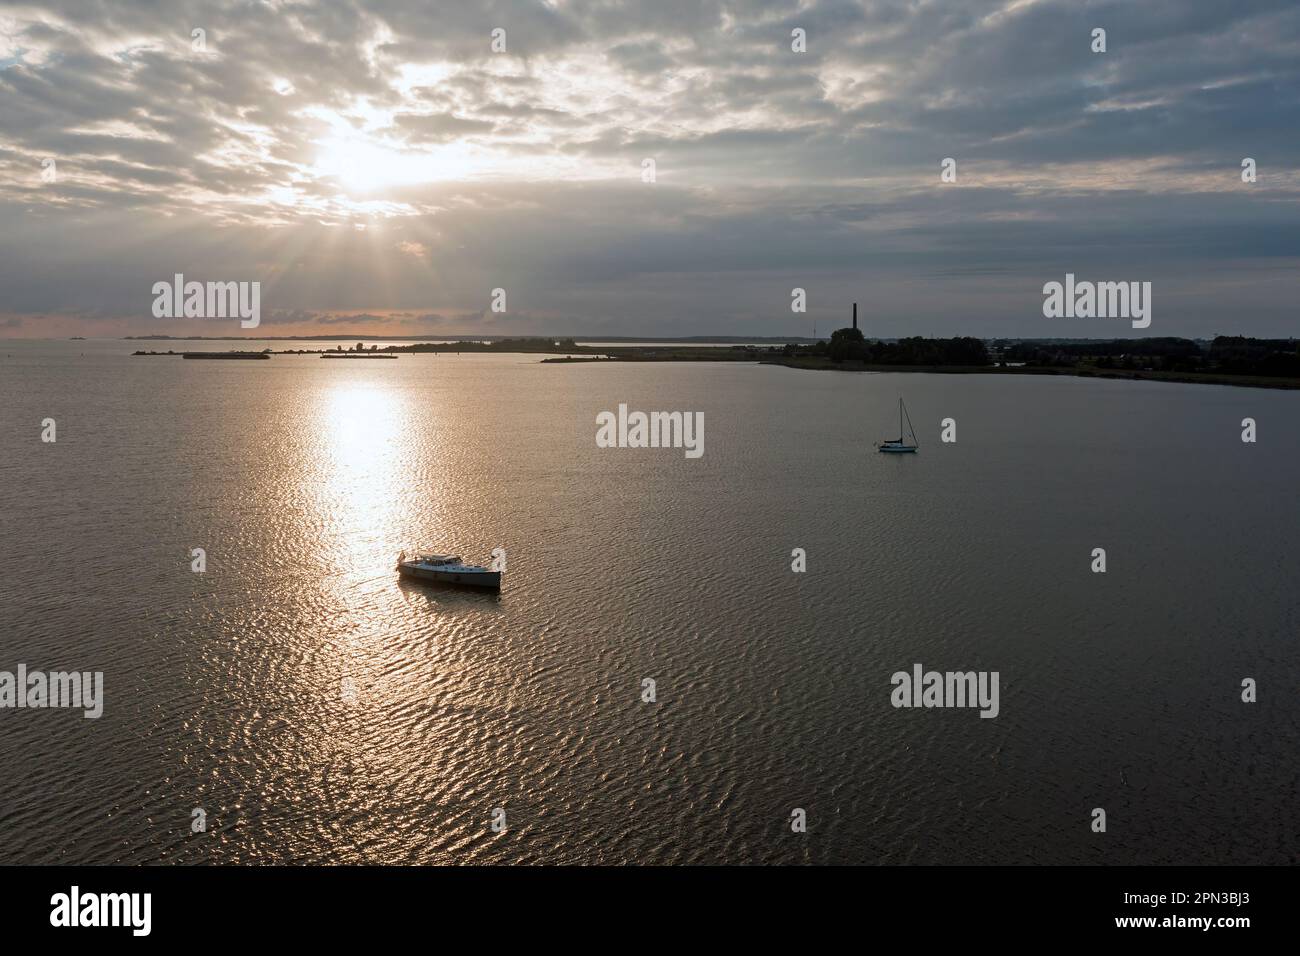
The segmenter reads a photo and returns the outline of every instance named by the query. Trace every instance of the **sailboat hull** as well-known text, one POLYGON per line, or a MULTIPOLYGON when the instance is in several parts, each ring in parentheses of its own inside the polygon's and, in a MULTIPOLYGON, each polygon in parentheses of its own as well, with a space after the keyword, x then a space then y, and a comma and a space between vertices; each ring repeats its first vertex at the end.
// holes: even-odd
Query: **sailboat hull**
POLYGON ((905 408, 902 398, 899 398, 899 438, 880 442, 877 446, 879 452, 896 454, 903 453, 915 453, 919 446, 914 429, 905 408), (905 444, 904 437, 910 433, 912 444, 905 444), (908 429, 905 433, 903 427, 903 421, 906 416, 908 429))

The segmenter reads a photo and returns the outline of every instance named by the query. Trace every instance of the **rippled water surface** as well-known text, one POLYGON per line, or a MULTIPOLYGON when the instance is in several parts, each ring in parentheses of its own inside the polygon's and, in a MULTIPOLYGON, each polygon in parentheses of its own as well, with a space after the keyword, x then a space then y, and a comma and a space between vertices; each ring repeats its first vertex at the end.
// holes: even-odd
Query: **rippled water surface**
POLYGON ((0 710, 0 862, 448 862, 1283 863, 1298 859, 1300 394, 1268 390, 1038 377, 846 374, 730 364, 540 364, 535 356, 410 355, 388 362, 328 362, 309 355, 230 363, 130 357, 125 342, 6 342, 1 349, 0 668, 103 670, 107 704, 99 721, 72 711, 0 710), (1000 715, 890 707, 890 675, 920 662, 928 669, 999 671, 1000 715), (597 448, 595 416, 623 402, 633 409, 703 411, 706 453, 597 448), (501 596, 401 583, 392 568, 398 549, 441 547, 482 563, 504 546, 509 568, 501 596), (881 456, 870 444, 891 434, 901 394, 922 439, 918 456, 881 456), (1241 678, 1258 680, 1259 703, 1240 703, 1241 678), (941 418, 957 419, 957 444, 938 442, 941 418), (1259 421, 1259 443, 1239 441, 1245 416, 1259 421), (1107 549, 1107 574, 1089 572, 1094 547, 1107 549), (1107 809, 1107 833, 1089 831, 1092 808, 1107 809), (793 808, 808 811, 808 833, 790 832, 793 808), (42 419, 57 420, 57 443, 40 442, 42 419), (191 834, 192 809, 207 811, 207 833, 191 834), (807 549, 807 573, 791 573, 794 547, 807 549), (206 549, 207 572, 191 572, 191 549, 206 549), (657 703, 641 702, 643 678, 657 681, 657 703), (491 830, 494 807, 506 810, 506 832, 491 830))

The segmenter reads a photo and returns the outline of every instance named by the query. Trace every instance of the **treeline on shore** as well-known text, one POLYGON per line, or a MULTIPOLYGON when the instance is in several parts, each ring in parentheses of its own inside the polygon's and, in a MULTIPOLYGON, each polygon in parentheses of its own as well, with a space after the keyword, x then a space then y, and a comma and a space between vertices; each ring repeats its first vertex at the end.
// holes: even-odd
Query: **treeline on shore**
POLYGON ((1208 344, 1184 338, 1168 337, 1063 343, 1020 341, 995 349, 1002 361, 1040 367, 1075 367, 1086 364, 1102 369, 1150 370, 1186 373, 1209 372, 1224 374, 1288 377, 1300 377, 1300 342, 1294 339, 1262 339, 1239 336, 1218 336, 1208 344))
POLYGON ((891 342, 867 340, 857 328, 843 328, 813 345, 789 344, 779 354, 788 357, 888 366, 981 368, 995 366, 1171 372, 1300 378, 1300 343, 1295 339, 1268 339, 1221 335, 1209 342, 1176 337, 1070 341, 1026 340, 983 340, 971 337, 933 338, 907 337, 891 342))
POLYGON ((908 337, 891 342, 867 341, 857 328, 844 328, 834 331, 829 341, 819 341, 811 346, 787 345, 784 350, 785 355, 827 358, 834 362, 855 361, 869 364, 911 366, 956 366, 979 367, 993 364, 984 342, 978 338, 968 337, 940 338, 908 337))

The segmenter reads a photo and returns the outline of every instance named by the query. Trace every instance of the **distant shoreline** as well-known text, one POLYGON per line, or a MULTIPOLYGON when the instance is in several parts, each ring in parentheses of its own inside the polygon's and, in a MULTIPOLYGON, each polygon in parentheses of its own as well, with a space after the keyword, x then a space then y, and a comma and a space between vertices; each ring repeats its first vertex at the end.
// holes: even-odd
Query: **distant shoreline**
POLYGON ((365 341, 428 343, 480 342, 522 338, 579 343, 599 343, 604 342, 674 344, 700 343, 735 344, 813 344, 827 337, 703 335, 688 336, 570 335, 467 334, 375 335, 364 332, 349 334, 266 336, 174 336, 157 334, 147 335, 123 336, 121 341, 302 341, 306 342, 319 341, 344 342, 365 341))
POLYGON ((838 364, 829 360, 774 358, 759 363, 808 370, 891 372, 918 372, 940 374, 986 374, 1066 376, 1088 378, 1157 381, 1190 384, 1224 385, 1292 390, 1300 389, 1300 379, 1263 376, 1239 375, 1212 372, 1206 373, 1087 368, 1066 368, 1027 366, 1017 367, 993 366, 984 367, 956 366, 904 366, 876 365, 847 361, 838 364))
MULTIPOLYGON (((938 364, 920 365, 874 363, 848 357, 838 361, 823 355, 795 354, 753 341, 731 344, 692 345, 678 340, 649 344, 597 347, 566 340, 530 339, 462 340, 447 342, 424 342, 367 349, 266 349, 261 355, 318 355, 328 358, 393 358, 400 354, 440 353, 471 354, 538 354, 552 356, 541 360, 542 364, 571 364, 624 362, 742 362, 816 371, 960 374, 1047 375, 1120 380, 1154 381, 1292 390, 1300 390, 1300 378, 1219 371, 1175 371, 1162 369, 1130 368, 1079 363, 1075 365, 995 364, 983 365, 938 364)), ((139 356, 180 356, 181 352, 138 351, 132 354, 139 356)))
POLYGON ((1179 372, 1159 370, 1108 368, 1089 366, 1025 366, 898 365, 869 363, 848 359, 838 362, 828 358, 774 354, 766 350, 749 350, 733 346, 728 348, 652 349, 605 349, 600 356, 580 353, 545 359, 542 363, 577 364, 596 362, 745 362, 814 371, 958 374, 1048 375, 1120 380, 1137 380, 1293 390, 1300 389, 1300 378, 1214 372, 1179 372))

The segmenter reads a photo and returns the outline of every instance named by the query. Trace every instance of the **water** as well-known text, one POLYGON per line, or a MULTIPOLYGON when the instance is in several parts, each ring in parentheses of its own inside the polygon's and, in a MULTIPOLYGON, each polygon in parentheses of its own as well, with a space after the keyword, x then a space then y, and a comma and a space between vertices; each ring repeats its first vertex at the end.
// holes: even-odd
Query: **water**
POLYGON ((1282 391, 1042 377, 827 373, 738 364, 542 365, 534 355, 406 355, 395 362, 341 363, 288 355, 252 364, 129 357, 137 342, 8 342, 0 350, 0 521, 0 668, 104 670, 105 716, 89 721, 78 711, 0 710, 0 863, 514 862, 1281 863, 1297 861, 1297 624, 1300 394, 1282 391), (998 670, 1001 714, 890 707, 890 675, 920 662, 929 670, 998 670), (706 451, 597 449, 595 416, 623 402, 633 409, 703 411, 706 451), (400 583, 392 568, 397 550, 409 545, 445 547, 479 562, 505 546, 509 571, 500 597, 400 583), (918 456, 879 456, 869 443, 892 436, 901 393, 922 441, 918 456), (1244 416, 1260 422, 1257 445, 1238 440, 1244 416), (1259 703, 1240 703, 1241 678, 1259 681, 1259 703), (956 418, 958 443, 940 444, 938 422, 956 418), (1107 549, 1108 573, 1090 573, 1092 548, 1107 549), (1093 807, 1108 811, 1107 833, 1089 831, 1093 807), (808 833, 790 832, 793 808, 808 811, 808 833), (808 573, 790 572, 794 547, 807 549, 808 573), (657 681, 657 704, 640 702, 643 678, 657 681), (39 441, 45 417, 57 419, 57 443, 39 441), (207 573, 190 571, 192 548, 206 549, 207 573), (206 810, 207 833, 191 834, 192 809, 206 810), (505 833, 489 826, 496 807, 506 809, 505 833))

